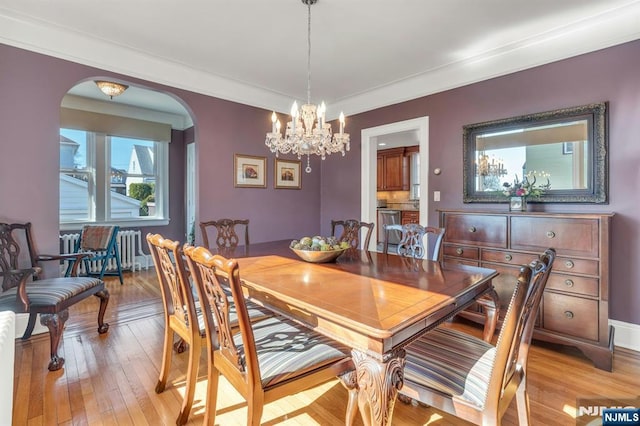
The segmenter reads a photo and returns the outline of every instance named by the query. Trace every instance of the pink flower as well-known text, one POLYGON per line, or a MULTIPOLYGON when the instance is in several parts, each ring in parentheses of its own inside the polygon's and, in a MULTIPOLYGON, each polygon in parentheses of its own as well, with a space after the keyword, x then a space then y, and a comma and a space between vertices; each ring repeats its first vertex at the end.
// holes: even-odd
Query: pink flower
POLYGON ((516 191, 516 196, 525 196, 526 194, 526 190, 523 188, 518 188, 516 191))

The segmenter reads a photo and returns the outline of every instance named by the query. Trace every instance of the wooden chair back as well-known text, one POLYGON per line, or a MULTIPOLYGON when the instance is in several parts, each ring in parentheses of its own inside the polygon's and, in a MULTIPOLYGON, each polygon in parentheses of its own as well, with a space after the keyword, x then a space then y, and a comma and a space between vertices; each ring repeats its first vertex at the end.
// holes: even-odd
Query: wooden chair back
MULTIPOLYGON (((41 272, 36 266, 32 252, 32 246, 30 230, 30 223, 24 224, 18 224, 0 223, 0 274, 2 291, 6 291, 10 289, 18 286, 23 278, 23 274, 11 273, 11 271, 17 271, 23 269, 22 266, 27 266, 27 268, 32 268, 31 275, 41 272), (28 265, 25 261, 25 254, 21 249, 22 245, 13 231, 22 229, 25 241, 28 245, 28 251, 27 255, 28 265)), ((22 302, 23 306, 28 302, 24 299, 22 302)))
POLYGON ((257 361, 255 342, 244 296, 240 287, 239 270, 237 261, 233 259, 227 259, 219 255, 214 255, 207 249, 203 247, 184 247, 189 267, 192 272, 204 313, 205 328, 208 335, 215 337, 214 342, 220 352, 227 360, 229 366, 236 370, 236 377, 241 378, 244 387, 260 385, 260 372, 257 361), (235 331, 231 319, 231 312, 234 303, 237 316, 237 322, 242 336, 243 350, 239 350, 234 339, 235 331), (233 300, 229 300, 224 288, 230 288, 233 300))
MULTIPOLYGON (((41 269, 38 265, 38 261, 53 260, 58 262, 64 258, 56 255, 37 255, 32 238, 30 223, 0 223, 0 310, 10 310, 17 313, 28 313, 29 317, 22 340, 29 339, 34 329, 36 318, 40 316, 40 322, 49 329, 51 359, 47 368, 51 371, 59 370, 64 364, 64 359, 58 355, 58 348, 61 341, 65 323, 69 315, 69 307, 86 298, 93 295, 101 299, 98 314, 98 333, 103 334, 109 330, 109 324, 104 322, 104 316, 109 298, 109 293, 103 281, 97 278, 75 277, 43 279, 41 275, 41 269)), ((64 260, 73 259, 78 260, 80 256, 66 256, 64 260)))
POLYGON ((215 424, 216 401, 219 374, 223 375, 248 402, 248 425, 259 425, 264 404, 287 395, 293 394, 339 376, 350 391, 345 424, 353 424, 357 410, 357 391, 355 387, 354 365, 348 355, 349 349, 334 342, 328 338, 285 318, 276 316, 252 323, 242 289, 237 261, 213 254, 204 247, 185 246, 187 261, 197 289, 204 316, 207 341, 209 367, 205 425, 215 424), (233 329, 231 318, 232 307, 235 307, 240 334, 233 329), (231 302, 225 291, 226 285, 232 292, 231 302), (268 375, 263 377, 261 363, 268 375))
POLYGON ((356 219, 349 219, 347 220, 331 220, 331 235, 337 237, 339 242, 347 241, 352 248, 360 248, 360 237, 362 229, 366 230, 363 247, 364 250, 368 250, 370 241, 375 224, 373 223, 362 222, 356 219), (337 236, 336 232, 336 228, 342 228, 341 236, 337 236))
POLYGON ((429 248, 431 252, 430 260, 438 261, 440 258, 440 251, 445 232, 444 228, 427 227, 417 224, 406 224, 404 225, 395 224, 391 225, 385 225, 385 241, 383 249, 384 253, 389 253, 389 233, 393 231, 401 232, 401 240, 398 245, 395 253, 404 256, 419 258, 424 258, 429 248), (428 240, 425 246, 425 238, 428 240))
POLYGON ((242 220, 225 218, 223 219, 201 222, 199 224, 201 231, 203 240, 203 244, 207 249, 212 250, 217 249, 219 253, 226 254, 232 253, 238 246, 241 240, 235 227, 243 227, 244 239, 243 237, 245 250, 249 245, 249 219, 242 220), (215 240, 215 246, 210 245, 215 240), (212 232, 211 238, 209 232, 212 232))
POLYGON ((477 338, 455 330, 442 333, 437 329, 421 338, 407 347, 407 368, 412 374, 405 373, 405 382, 402 393, 437 408, 476 424, 498 424, 515 395, 520 424, 529 424, 529 407, 526 389, 526 373, 529 348, 543 292, 555 258, 555 250, 549 249, 529 265, 522 265, 495 347, 477 338), (428 377, 429 388, 411 379, 418 370, 422 376, 428 377), (451 389, 452 384, 464 388, 459 393, 450 394, 444 389, 451 389), (438 365, 437 359, 449 359, 451 363, 438 365), (436 338, 437 334, 450 336, 444 339, 436 338))
MULTIPOLYGON (((76 242, 74 249, 74 253, 79 253, 86 254, 82 258, 86 274, 98 276, 101 280, 106 275, 118 275, 121 285, 123 282, 122 269, 117 241, 117 235, 119 231, 119 226, 115 225, 84 225, 81 231, 80 237, 76 242), (101 262, 100 271, 96 273, 91 273, 91 262, 101 262), (111 258, 115 261, 117 270, 114 272, 107 272, 107 267, 111 258)), ((71 275, 72 269, 77 266, 75 260, 70 260, 66 271, 65 276, 71 275)))
POLYGON ((178 352, 189 351, 189 360, 185 390, 182 406, 176 422, 180 425, 186 423, 192 406, 195 393, 200 356, 203 345, 204 331, 200 327, 199 315, 184 259, 182 248, 179 242, 163 238, 161 234, 147 234, 146 238, 149 246, 161 291, 164 309, 165 327, 165 337, 159 378, 155 390, 158 394, 163 392, 167 383, 171 365, 172 353, 174 349, 178 352), (174 344, 174 334, 179 336, 180 340, 174 344))

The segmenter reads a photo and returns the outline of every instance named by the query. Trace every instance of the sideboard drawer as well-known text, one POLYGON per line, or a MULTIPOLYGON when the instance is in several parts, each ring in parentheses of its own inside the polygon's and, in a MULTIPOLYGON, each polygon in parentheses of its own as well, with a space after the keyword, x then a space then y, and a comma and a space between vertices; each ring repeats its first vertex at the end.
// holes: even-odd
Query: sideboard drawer
POLYGON ((446 214, 444 226, 446 230, 445 240, 452 243, 482 245, 491 247, 507 248, 507 217, 498 215, 494 216, 484 215, 460 214, 446 214))
POLYGON ((535 217, 511 217, 511 248, 518 250, 541 251, 553 246, 559 255, 568 255, 598 257, 599 237, 598 220, 594 219, 576 218, 567 219, 563 218, 535 217))
POLYGON ((594 341, 598 341, 598 301, 594 300, 553 293, 545 292, 543 302, 543 327, 544 329, 594 341))
POLYGON ((588 296, 597 297, 599 296, 599 280, 595 278, 582 277, 578 276, 561 274, 552 271, 547 282, 546 289, 588 296))
POLYGON ((578 259, 566 257, 557 257, 554 262, 553 266, 553 270, 559 272, 565 272, 573 274, 582 274, 598 276, 599 274, 599 263, 597 260, 583 259, 578 259))
POLYGON ((530 264, 537 257, 534 255, 526 254, 515 252, 504 251, 490 250, 483 250, 481 258, 482 262, 487 262, 502 263, 514 265, 530 264))
POLYGON ((444 244, 443 253, 446 256, 456 257, 466 259, 479 260, 479 247, 461 246, 457 246, 448 244, 444 244))

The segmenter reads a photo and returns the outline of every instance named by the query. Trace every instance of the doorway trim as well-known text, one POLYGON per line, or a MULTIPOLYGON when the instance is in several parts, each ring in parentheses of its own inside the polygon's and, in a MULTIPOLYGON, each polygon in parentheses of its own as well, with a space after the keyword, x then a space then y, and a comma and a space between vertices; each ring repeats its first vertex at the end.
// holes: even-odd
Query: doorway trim
MULTIPOLYGON (((360 130, 361 132, 361 220, 365 222, 372 222, 377 223, 376 190, 377 180, 377 154, 377 137, 393 133, 409 131, 417 131, 420 149, 420 206, 420 224, 428 224, 428 205, 429 147, 429 116, 416 118, 360 130)), ((376 250, 376 238, 373 238, 369 246, 369 250, 376 250)))

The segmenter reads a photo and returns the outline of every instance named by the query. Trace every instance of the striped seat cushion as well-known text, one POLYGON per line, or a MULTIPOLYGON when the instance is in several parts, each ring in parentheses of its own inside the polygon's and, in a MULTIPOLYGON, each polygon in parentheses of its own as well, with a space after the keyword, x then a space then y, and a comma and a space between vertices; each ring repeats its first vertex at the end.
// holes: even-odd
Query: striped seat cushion
POLYGON ((484 405, 496 351, 495 347, 478 338, 450 328, 439 327, 427 333, 406 348, 405 384, 408 388, 419 387, 435 389, 450 396, 458 396, 476 405, 481 409, 484 405))
MULTIPOLYGON (((26 288, 31 308, 48 307, 58 305, 75 296, 85 291, 98 286, 102 286, 103 282, 97 278, 83 277, 63 278, 65 277, 40 280, 28 283, 26 288)), ((7 307, 15 305, 17 288, 15 287, 0 294, 0 307, 7 307)))
MULTIPOLYGON (((262 379, 262 386, 265 388, 317 369, 332 363, 349 357, 350 349, 345 346, 294 322, 282 317, 271 317, 264 320, 252 323, 259 367, 262 379)), ((242 342, 240 332, 234 338, 236 346, 241 350, 242 342)))
MULTIPOLYGON (((254 303, 247 301, 247 310, 251 321, 263 319, 274 315, 273 312, 254 303)), ((205 337, 205 331, 204 318, 201 312, 201 306, 198 300, 196 303, 196 310, 198 317, 199 328, 201 336, 205 337)), ((237 327, 238 322, 236 309, 231 300, 232 304, 229 317, 230 323, 232 327, 237 327)), ((214 323, 217 323, 215 314, 213 317, 214 323)))

